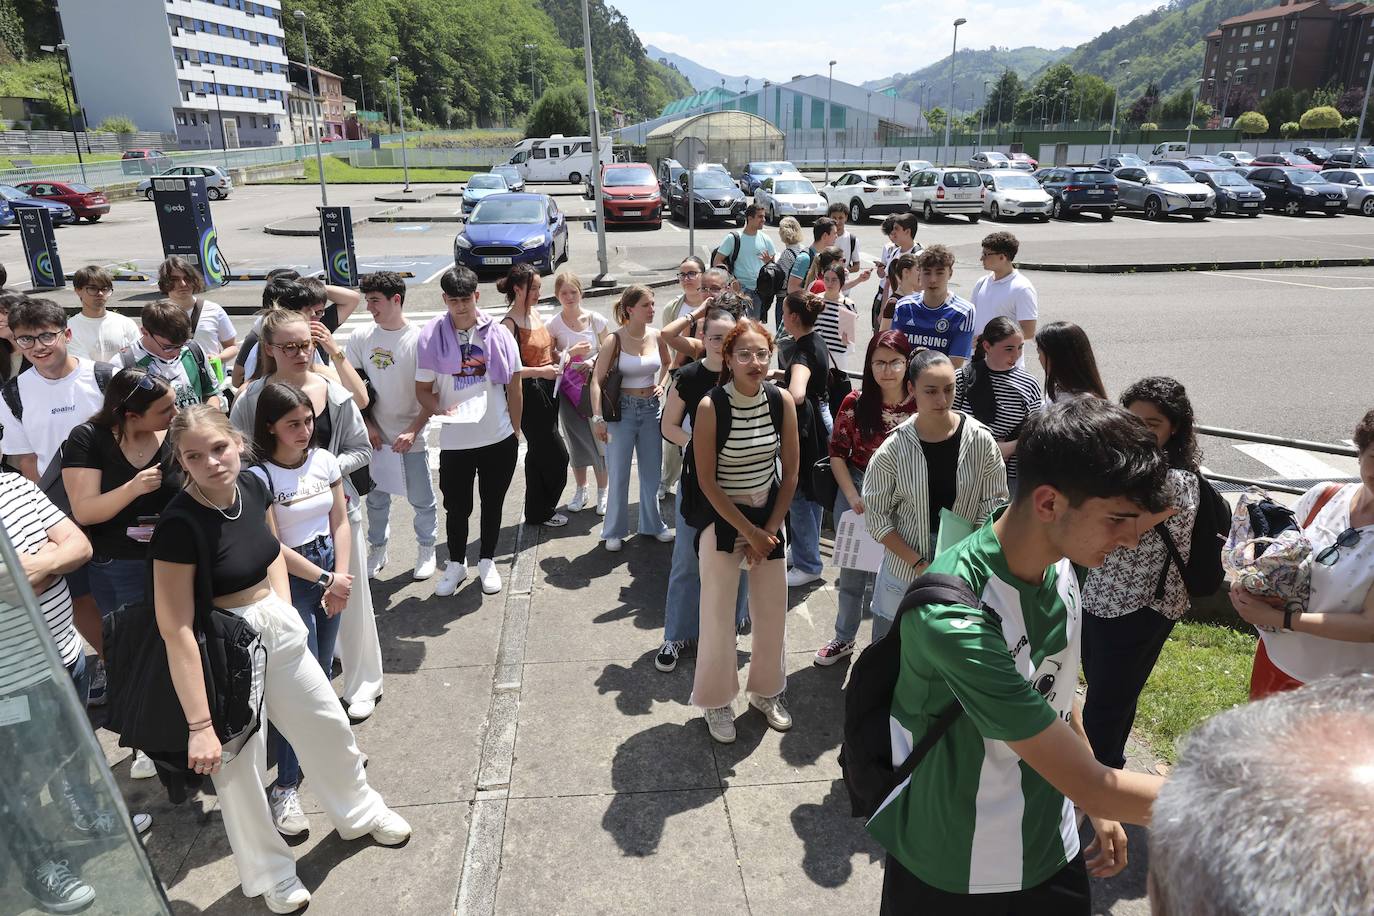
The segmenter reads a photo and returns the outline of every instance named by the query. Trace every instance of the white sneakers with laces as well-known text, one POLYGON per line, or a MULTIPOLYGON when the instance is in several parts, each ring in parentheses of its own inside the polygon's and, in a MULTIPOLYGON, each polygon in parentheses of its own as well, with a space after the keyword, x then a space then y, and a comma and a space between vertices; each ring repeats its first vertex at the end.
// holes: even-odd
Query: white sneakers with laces
POLYGON ((585 509, 588 504, 588 499, 586 487, 578 487, 575 492, 573 498, 568 502, 566 507, 569 512, 579 512, 585 509))
POLYGON ((413 572, 413 579, 417 581, 425 580, 434 575, 436 568, 435 545, 420 545, 417 549, 417 557, 413 572))
POLYGON ((763 714, 769 726, 777 731, 787 731, 792 727, 793 721, 790 713, 786 710, 781 695, 770 697, 763 697, 749 692, 748 697, 749 705, 758 710, 763 714))
POLYGON ((716 742, 724 744, 733 743, 736 739, 736 730, 732 706, 723 707, 707 709, 704 715, 709 734, 716 742))
POLYGON ((483 593, 489 595, 498 594, 502 589, 503 585, 501 577, 496 567, 494 560, 489 558, 479 559, 478 573, 483 593))
POLYGON ((297 788, 293 787, 283 790, 274 788, 269 795, 269 799, 274 825, 283 836, 295 836, 307 832, 310 827, 309 822, 304 813, 297 788))
POLYGON ((376 579, 386 565, 388 561, 388 553, 386 544, 376 548, 369 546, 368 568, 367 571, 369 579, 376 579))
POLYGON ((263 899, 269 910, 277 914, 288 914, 298 911, 310 903, 311 895, 296 875, 283 880, 263 894, 263 899))
POLYGON ((468 572, 465 562, 449 560, 446 565, 435 586, 434 594, 438 597, 445 597, 453 595, 467 576, 468 572))

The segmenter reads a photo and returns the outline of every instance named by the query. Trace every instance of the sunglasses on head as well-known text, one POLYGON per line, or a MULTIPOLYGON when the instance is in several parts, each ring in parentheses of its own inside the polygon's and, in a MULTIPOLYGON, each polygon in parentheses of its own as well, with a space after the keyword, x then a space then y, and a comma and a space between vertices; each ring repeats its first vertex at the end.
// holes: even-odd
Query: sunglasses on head
POLYGON ((124 407, 135 393, 139 391, 152 391, 156 389, 156 385, 151 374, 145 371, 137 377, 134 385, 121 401, 120 406, 124 407))

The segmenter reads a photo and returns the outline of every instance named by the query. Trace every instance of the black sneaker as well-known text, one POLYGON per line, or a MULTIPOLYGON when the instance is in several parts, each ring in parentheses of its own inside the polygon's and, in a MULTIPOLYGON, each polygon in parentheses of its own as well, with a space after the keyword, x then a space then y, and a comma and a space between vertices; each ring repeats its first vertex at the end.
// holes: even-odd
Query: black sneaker
POLYGON ((662 672, 670 672, 675 669, 680 655, 685 646, 685 641, 664 641, 655 659, 655 667, 662 672))
POLYGON ((40 864, 24 875, 25 887, 29 894, 48 912, 63 914, 76 912, 90 905, 95 899, 95 891, 71 871, 66 860, 54 860, 50 859, 40 864))

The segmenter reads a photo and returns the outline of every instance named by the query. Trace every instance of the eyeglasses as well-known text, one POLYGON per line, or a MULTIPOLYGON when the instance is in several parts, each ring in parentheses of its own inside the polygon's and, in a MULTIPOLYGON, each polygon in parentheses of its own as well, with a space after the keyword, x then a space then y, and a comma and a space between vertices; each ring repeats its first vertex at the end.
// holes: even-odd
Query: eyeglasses
POLYGON ((156 387, 155 383, 151 374, 146 371, 136 379, 135 385, 124 398, 121 402, 119 406, 124 407, 132 396, 139 391, 153 391, 156 387))
POLYGON ((44 346, 50 346, 62 336, 62 332, 43 332, 37 335, 17 335, 14 339, 16 344, 22 349, 30 349, 40 343, 44 346))
POLYGON ((743 363, 757 362, 767 364, 770 360, 772 355, 771 350, 761 349, 759 350, 738 350, 733 352, 733 359, 738 362, 743 363))
POLYGON ((726 288, 724 284, 715 285, 707 284, 703 286, 705 291, 713 295, 718 295, 723 292, 726 288))
POLYGON ((716 344, 723 343, 726 335, 721 335, 710 335, 705 338, 706 343, 707 342, 716 344))
POLYGON ((303 342, 291 342, 279 344, 272 344, 270 345, 285 354, 292 355, 306 354, 312 351, 314 347, 314 341, 305 341, 303 342))
POLYGON ((88 286, 83 288, 85 292, 91 295, 109 296, 113 292, 112 288, 106 287, 88 286))
POLYGON ((1316 562, 1327 567, 1331 567, 1339 560, 1342 550, 1352 548, 1360 541, 1363 532, 1352 527, 1347 529, 1339 535, 1335 542, 1318 553, 1315 558, 1316 562))
POLYGON ((680 271, 676 276, 681 280, 692 279, 701 276, 701 271, 680 271))
POLYGON ((903 359, 897 359, 888 361, 873 361, 871 365, 875 372, 901 372, 905 370, 907 366, 907 361, 903 359))

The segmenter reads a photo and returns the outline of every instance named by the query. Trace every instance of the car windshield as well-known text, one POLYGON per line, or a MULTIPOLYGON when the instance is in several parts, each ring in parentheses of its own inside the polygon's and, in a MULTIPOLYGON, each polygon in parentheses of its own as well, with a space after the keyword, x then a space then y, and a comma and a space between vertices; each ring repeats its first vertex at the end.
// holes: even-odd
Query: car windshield
POLYGON ((70 184, 68 186, 73 193, 84 194, 96 193, 93 189, 88 186, 80 184, 70 184))
POLYGON ((1328 183, 1328 180, 1317 173, 1305 170, 1303 171, 1293 171, 1288 174, 1294 184, 1309 185, 1318 185, 1328 183))
POLYGON ((712 169, 705 169, 694 173, 692 182, 695 189, 715 189, 734 188, 734 183, 728 175, 712 169))
POLYGON ((1357 176, 1363 185, 1368 186, 1374 186, 1374 174, 1364 174, 1357 176))
POLYGON ((636 168, 620 168, 608 170, 605 174, 605 186, 610 187, 641 186, 652 185, 656 183, 655 176, 649 168, 645 166, 636 168))
POLYGON ((1005 155, 998 152, 985 152, 983 155, 986 160, 991 161, 1010 161, 1005 155))
POLYGON ((492 168, 492 173, 499 175, 507 179, 519 179, 519 171, 512 166, 507 165, 492 168))
POLYGON ((1158 183, 1192 183, 1193 179, 1178 168, 1168 167, 1152 168, 1145 170, 1151 181, 1158 183))
POLYGON ((1329 157, 1330 151, 1324 148, 1317 147, 1311 148, 1310 152, 1321 157, 1329 157))
POLYGON ((790 180, 775 181, 773 190, 775 194, 802 194, 813 195, 816 193, 814 187, 810 181, 802 179, 794 179, 790 180))
POLYGON ((950 171, 943 175, 942 183, 945 187, 958 188, 976 187, 982 184, 977 173, 970 171, 950 171))
POLYGON ((887 187, 900 184, 900 179, 896 174, 878 173, 867 175, 860 175, 861 181, 880 187, 887 187))
POLYGON ((1219 172, 1209 173, 1209 177, 1214 185, 1218 187, 1244 187, 1248 186, 1248 182, 1237 173, 1230 171, 1217 171, 1219 172))
POLYGON ((1039 189, 1040 185, 1032 175, 1024 175, 1006 176, 999 176, 995 178, 997 188, 1002 190, 1013 189, 1039 189))
POLYGON ((757 175, 772 175, 779 174, 779 169, 775 164, 769 163, 752 163, 749 168, 749 173, 757 175))
POLYGON ((544 221, 543 207, 540 201, 531 199, 505 199, 501 197, 493 197, 482 201, 473 211, 468 220, 470 224, 538 224, 544 221))
POLYGON ((0 185, 0 195, 9 200, 16 200, 25 199, 28 195, 11 186, 4 185, 0 185))
POLYGON ((493 189, 505 189, 507 186, 504 180, 501 176, 493 174, 481 174, 472 176, 468 182, 468 189, 480 189, 484 190, 493 189))
POLYGON ((924 169, 931 168, 933 164, 925 160, 914 160, 907 163, 911 171, 918 171, 924 169))
POLYGON ((772 166, 776 167, 778 174, 793 172, 797 171, 796 167, 791 162, 785 161, 774 162, 772 166))

